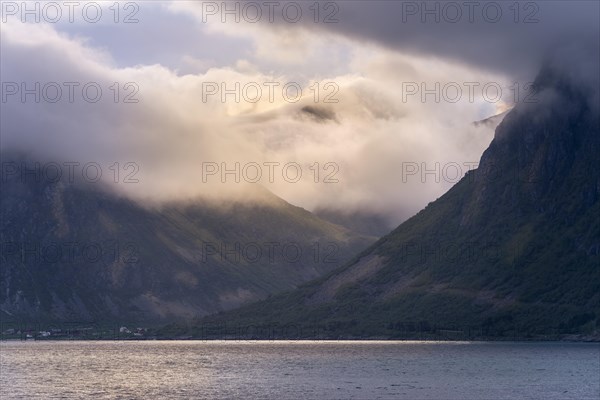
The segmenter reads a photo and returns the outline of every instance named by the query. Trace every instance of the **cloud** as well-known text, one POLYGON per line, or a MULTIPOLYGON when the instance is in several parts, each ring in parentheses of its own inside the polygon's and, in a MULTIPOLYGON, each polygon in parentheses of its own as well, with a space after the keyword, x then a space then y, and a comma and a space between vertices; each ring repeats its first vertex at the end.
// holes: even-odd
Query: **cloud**
MULTIPOLYGON (((590 58, 598 54, 598 38, 600 34, 600 3, 590 1, 546 1, 512 2, 490 1, 464 2, 422 1, 401 1, 395 2, 375 0, 368 1, 335 2, 335 8, 330 3, 321 3, 319 23, 314 21, 314 5, 301 3, 305 17, 292 25, 278 12, 272 24, 265 18, 259 22, 274 29, 308 29, 314 32, 329 32, 358 41, 378 44, 403 53, 430 55, 510 75, 514 78, 528 77, 532 79, 546 57, 558 48, 576 43, 592 52, 590 58), (325 14, 332 15, 335 22, 325 23, 325 14)), ((283 1, 280 6, 282 10, 287 3, 299 3, 283 1)))
POLYGON ((310 209, 323 208, 353 212, 359 210, 380 213, 397 224, 442 194, 476 163, 493 136, 493 128, 485 124, 475 127, 471 122, 505 110, 515 99, 513 79, 528 75, 555 39, 563 50, 552 61, 572 72, 573 79, 590 82, 598 68, 592 61, 596 42, 592 38, 598 22, 579 9, 570 10, 579 22, 556 18, 566 8, 540 6, 540 24, 516 24, 504 20, 496 24, 424 24, 416 20, 398 24, 401 5, 391 2, 380 3, 340 2, 339 24, 316 24, 305 18, 297 24, 270 23, 246 24, 203 23, 196 7, 184 1, 160 7, 165 16, 162 21, 151 9, 152 23, 136 26, 142 50, 134 56, 122 56, 133 42, 120 27, 125 43, 120 47, 118 36, 106 41, 89 29, 85 37, 73 28, 43 24, 2 23, 2 82, 59 83, 66 97, 64 82, 78 82, 75 101, 35 102, 30 94, 24 104, 17 93, 1 106, 2 149, 23 149, 44 160, 93 161, 103 165, 103 180, 125 195, 141 201, 165 201, 202 196, 222 199, 252 192, 253 184, 243 184, 260 172, 260 183, 290 202, 310 209), (118 160, 121 170, 128 161, 137 163, 136 184, 115 183, 109 166, 118 160), (90 81, 103 89, 102 99, 94 103, 82 99, 81 88, 90 81), (195 33, 222 52, 199 53, 195 33), (164 36, 150 53, 152 39, 145 34, 163 30, 164 36), (235 183, 235 173, 225 174, 228 185, 221 182, 223 168, 239 171, 240 183, 235 183), (497 87, 504 92, 501 100, 489 101, 497 87), (124 103, 128 94, 139 102, 124 103), (303 174, 296 180, 298 166, 303 174), (303 96, 294 96, 299 87, 303 96), (570 38, 580 38, 576 45, 570 38))

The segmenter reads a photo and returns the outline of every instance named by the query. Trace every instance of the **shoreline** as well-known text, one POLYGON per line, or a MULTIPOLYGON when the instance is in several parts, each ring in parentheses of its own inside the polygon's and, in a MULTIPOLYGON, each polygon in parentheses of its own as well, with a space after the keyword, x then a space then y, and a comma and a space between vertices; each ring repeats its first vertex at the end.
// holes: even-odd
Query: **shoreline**
POLYGON ((548 338, 484 338, 462 339, 424 338, 405 338, 401 339, 381 338, 357 338, 343 339, 321 338, 302 338, 298 339, 286 338, 205 338, 183 337, 156 337, 134 338, 125 337, 113 338, 86 338, 67 337, 63 338, 4 338, 0 339, 0 343, 9 342, 125 342, 154 342, 158 341, 169 342, 179 341, 190 342, 223 342, 240 343, 244 342, 261 343, 268 342, 272 343, 297 342, 322 342, 326 343, 359 342, 396 342, 441 343, 600 343, 600 337, 580 337, 548 338))

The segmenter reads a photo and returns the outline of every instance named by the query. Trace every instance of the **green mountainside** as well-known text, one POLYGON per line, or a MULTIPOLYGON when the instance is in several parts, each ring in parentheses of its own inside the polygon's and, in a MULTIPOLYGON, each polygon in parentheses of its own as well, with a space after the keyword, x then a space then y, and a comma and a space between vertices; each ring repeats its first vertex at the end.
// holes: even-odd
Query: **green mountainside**
POLYGON ((518 104, 501 122, 489 147, 483 154, 478 168, 470 172, 448 192, 337 270, 298 289, 240 309, 204 318, 186 326, 170 325, 160 332, 165 336, 183 334, 194 337, 216 337, 233 336, 265 338, 280 337, 332 338, 499 337, 536 337, 540 335, 571 334, 599 336, 600 320, 600 135, 599 110, 586 90, 548 69, 541 72, 534 84, 537 102, 518 104))
MULTIPOLYGON (((295 288, 299 284, 318 277, 340 266, 359 250, 376 240, 324 221, 301 208, 291 205, 261 187, 258 201, 239 201, 219 204, 203 201, 167 204, 157 208, 149 208, 115 194, 97 184, 56 182, 16 173, 3 173, 1 196, 1 226, 0 313, 3 321, 110 321, 137 322, 170 321, 201 316, 262 299, 272 294, 295 288)), ((3 152, 2 161, 8 172, 8 166, 34 165, 17 153, 3 152)))

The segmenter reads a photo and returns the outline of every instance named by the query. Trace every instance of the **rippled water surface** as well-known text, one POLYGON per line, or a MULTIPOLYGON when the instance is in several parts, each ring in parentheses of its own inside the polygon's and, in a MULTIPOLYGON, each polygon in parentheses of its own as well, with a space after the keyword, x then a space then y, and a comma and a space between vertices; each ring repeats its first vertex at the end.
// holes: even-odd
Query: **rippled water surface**
POLYGON ((600 346, 596 344, 556 343, 460 343, 402 342, 231 342, 157 341, 135 342, 84 342, 17 341, 0 343, 0 387, 2 399, 206 399, 516 399, 600 399, 600 346))

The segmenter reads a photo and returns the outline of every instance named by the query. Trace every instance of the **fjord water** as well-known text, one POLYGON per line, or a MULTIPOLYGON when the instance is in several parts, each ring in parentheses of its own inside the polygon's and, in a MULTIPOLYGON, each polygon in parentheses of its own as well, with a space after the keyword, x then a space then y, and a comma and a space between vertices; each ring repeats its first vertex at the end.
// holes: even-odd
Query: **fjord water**
POLYGON ((333 342, 313 341, 251 342, 217 341, 206 342, 184 341, 96 342, 8 341, 1 343, 0 398, 5 399, 235 399, 512 399, 598 399, 600 395, 600 348, 599 344, 542 342, 395 342, 371 341, 333 342))

